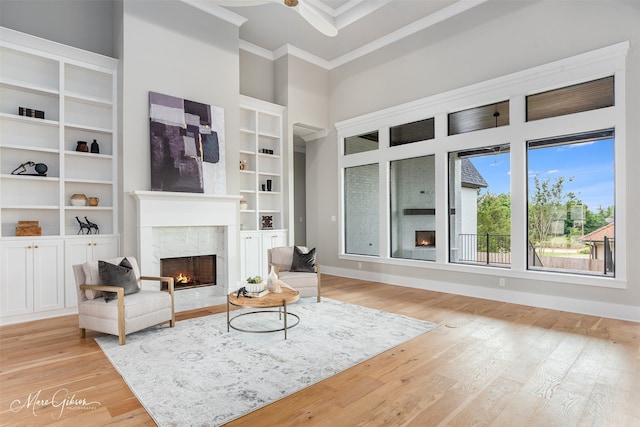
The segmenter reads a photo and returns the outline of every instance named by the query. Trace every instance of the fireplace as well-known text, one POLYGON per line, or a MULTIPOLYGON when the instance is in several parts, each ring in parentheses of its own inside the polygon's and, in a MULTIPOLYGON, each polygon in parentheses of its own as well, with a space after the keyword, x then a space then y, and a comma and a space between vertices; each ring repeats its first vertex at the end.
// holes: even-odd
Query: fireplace
MULTIPOLYGON (((193 256, 161 258, 160 263, 160 267, 161 277, 174 277, 174 286, 175 290, 216 285, 216 255, 198 255, 193 256)), ((166 290, 166 284, 162 285, 166 290)))
POLYGON ((435 247, 435 230, 415 230, 415 247, 435 247))

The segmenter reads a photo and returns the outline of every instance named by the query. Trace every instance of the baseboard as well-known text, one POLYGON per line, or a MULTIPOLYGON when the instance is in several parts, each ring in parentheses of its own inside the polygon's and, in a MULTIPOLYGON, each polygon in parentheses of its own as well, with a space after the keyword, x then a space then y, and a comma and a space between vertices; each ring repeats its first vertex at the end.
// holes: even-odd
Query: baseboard
POLYGON ((355 270, 322 265, 322 273, 344 277, 378 282, 397 286, 401 286, 467 296, 536 307, 616 319, 636 322, 640 322, 640 307, 596 301, 577 299, 532 293, 482 287, 456 283, 432 281, 432 280, 355 270))
POLYGON ((0 317, 0 326, 8 325, 32 321, 69 315, 78 313, 78 307, 71 307, 62 309, 31 313, 20 315, 0 317))

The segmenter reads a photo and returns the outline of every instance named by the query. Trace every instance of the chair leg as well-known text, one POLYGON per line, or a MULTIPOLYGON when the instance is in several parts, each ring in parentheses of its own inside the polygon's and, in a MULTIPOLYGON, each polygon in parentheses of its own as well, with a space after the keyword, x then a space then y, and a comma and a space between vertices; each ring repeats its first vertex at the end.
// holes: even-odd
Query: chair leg
POLYGON ((86 338, 86 329, 84 328, 80 328, 80 337, 82 338, 86 338))
POLYGON ((124 334, 120 334, 119 337, 119 345, 125 345, 125 336, 124 334))

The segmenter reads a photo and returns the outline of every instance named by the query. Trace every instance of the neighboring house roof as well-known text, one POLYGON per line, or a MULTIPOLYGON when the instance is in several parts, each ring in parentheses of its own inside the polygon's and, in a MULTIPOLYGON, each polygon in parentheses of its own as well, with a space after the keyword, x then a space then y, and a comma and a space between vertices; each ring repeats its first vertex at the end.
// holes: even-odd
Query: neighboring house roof
POLYGON ((488 184, 473 164, 468 158, 462 158, 461 161, 461 182, 463 187, 480 188, 484 188, 488 187, 488 184))
POLYGON ((613 239, 615 235, 615 226, 613 222, 612 222, 594 231, 583 236, 579 241, 586 242, 600 242, 604 241, 604 237, 611 239, 613 239))

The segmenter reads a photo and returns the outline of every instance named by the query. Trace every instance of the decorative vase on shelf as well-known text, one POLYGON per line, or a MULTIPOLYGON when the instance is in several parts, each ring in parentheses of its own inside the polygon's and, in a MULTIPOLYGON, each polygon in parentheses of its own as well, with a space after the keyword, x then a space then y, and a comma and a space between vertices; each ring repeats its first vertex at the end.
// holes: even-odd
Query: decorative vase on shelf
POLYGON ((266 181, 266 185, 267 191, 272 191, 272 181, 273 180, 269 179, 267 180, 266 181))
POLYGON ((87 201, 89 206, 98 206, 99 202, 99 198, 97 197, 88 197, 87 201))
POLYGON ((82 152, 88 152, 89 150, 89 148, 86 141, 77 141, 77 146, 75 151, 82 152))
POLYGON ((248 202, 245 200, 240 200, 240 210, 247 210, 248 208, 248 202))
POLYGON ((90 148, 91 153, 99 153, 99 144, 98 144, 96 139, 94 139, 91 145, 91 150, 90 148))
POLYGON ((83 194, 73 194, 70 199, 71 205, 74 206, 86 206, 88 201, 87 197, 83 194))

